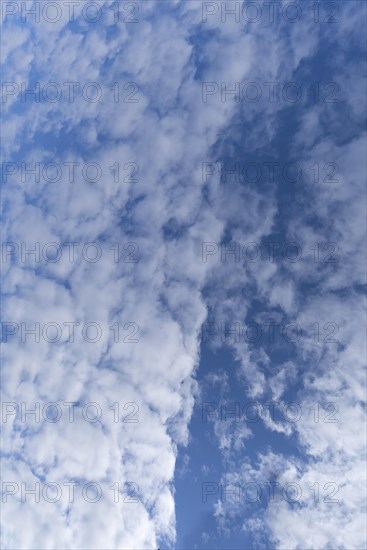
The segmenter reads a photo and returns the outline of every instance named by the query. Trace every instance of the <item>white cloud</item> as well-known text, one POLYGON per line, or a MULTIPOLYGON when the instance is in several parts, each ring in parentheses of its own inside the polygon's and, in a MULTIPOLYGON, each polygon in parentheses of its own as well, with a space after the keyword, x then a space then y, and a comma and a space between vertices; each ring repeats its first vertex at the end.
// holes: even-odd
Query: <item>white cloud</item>
MULTIPOLYGON (((256 123, 255 134, 245 131, 244 144, 249 152, 271 142, 277 131, 277 116, 285 105, 267 103, 260 105, 225 102, 202 103, 201 81, 292 80, 297 67, 317 50, 317 32, 307 24, 297 26, 304 40, 295 31, 288 37, 282 26, 253 30, 217 21, 209 25, 217 38, 206 39, 198 2, 173 3, 163 9, 159 3, 145 2, 137 24, 118 26, 118 33, 112 32, 111 10, 106 24, 68 28, 64 17, 55 27, 44 22, 24 28, 11 24, 11 39, 4 55, 4 80, 32 85, 34 80, 63 82, 98 82, 103 89, 103 100, 92 104, 78 96, 74 103, 27 103, 3 125, 5 159, 26 149, 20 162, 98 161, 105 168, 101 181, 91 185, 78 177, 72 185, 65 176, 57 184, 19 182, 19 174, 9 179, 4 193, 10 213, 5 235, 8 241, 35 243, 80 241, 105 243, 103 262, 89 263, 78 254, 74 264, 64 258, 56 264, 25 265, 17 259, 4 284, 11 301, 5 301, 3 319, 17 323, 99 322, 104 332, 97 343, 86 343, 79 335, 71 344, 64 335, 59 343, 32 342, 32 335, 20 346, 18 334, 4 353, 3 400, 30 405, 52 401, 98 402, 103 412, 100 422, 43 423, 27 427, 17 418, 4 425, 4 480, 18 483, 94 481, 102 487, 103 497, 99 503, 89 504, 78 495, 72 505, 64 500, 54 504, 9 496, 3 511, 5 522, 3 548, 153 548, 162 539, 175 544, 175 512, 172 485, 178 444, 186 444, 196 388, 193 373, 199 357, 199 331, 207 311, 201 292, 208 280, 212 286, 239 289, 252 283, 262 299, 305 326, 319 320, 320 326, 332 321, 339 324, 344 348, 337 351, 322 343, 315 347, 307 337, 298 344, 299 364, 266 378, 261 368, 269 363, 268 355, 242 343, 233 349, 241 379, 246 381, 249 397, 260 398, 270 391, 275 398, 281 398, 296 374, 304 377, 303 403, 308 404, 311 397, 339 403, 342 422, 315 426, 305 418, 294 427, 308 463, 297 462, 298 470, 278 455, 260 456, 257 471, 246 465, 240 473, 247 479, 264 479, 276 466, 288 480, 296 478, 305 483, 343 481, 340 509, 307 501, 301 513, 284 503, 270 507, 263 520, 279 548, 300 548, 311 541, 314 548, 363 548, 361 507, 362 445, 359 435, 362 417, 359 401, 363 399, 362 358, 363 309, 356 293, 346 304, 332 293, 363 281, 359 250, 363 233, 360 160, 364 140, 357 139, 345 145, 313 140, 310 134, 319 131, 316 108, 307 112, 303 120, 304 137, 294 141, 306 164, 316 157, 338 159, 344 170, 336 187, 309 186, 313 201, 298 217, 288 219, 288 233, 307 246, 312 238, 332 240, 336 234, 347 260, 333 271, 310 263, 287 265, 287 278, 277 265, 266 263, 202 263, 201 242, 220 242, 228 220, 233 224, 233 241, 259 242, 276 228, 277 201, 275 193, 264 196, 256 189, 225 187, 214 177, 204 198, 200 163, 209 160, 221 132, 236 125, 256 123), (108 245, 135 241, 139 246, 139 264, 115 263, 108 245), (139 181, 115 184, 108 168, 115 163, 138 162, 139 181), (111 484, 131 482, 138 484, 138 503, 114 503, 111 484), (115 82, 139 84, 138 103, 115 102, 110 86, 115 82), (139 423, 114 422, 110 405, 136 403, 139 408, 139 423), (129 321, 139 325, 139 343, 116 342, 110 326, 117 322, 123 328, 129 321), (298 285, 305 281, 320 282, 320 293, 303 301, 298 285), (162 232, 172 219, 180 230, 178 238, 167 241, 162 232), (323 222, 322 232, 307 223, 307 213, 315 212, 323 222), (193 44, 197 31, 204 32, 199 44, 193 44), (309 372, 301 371, 308 361, 309 372)), ((207 298, 216 318, 245 318, 251 298, 228 296, 224 290, 207 298)), ((232 434, 224 424, 215 427, 223 451, 241 449, 250 433, 245 425, 232 434)), ((345 40, 350 22, 336 31, 345 40)), ((357 91, 350 108, 359 114, 357 91)), ((10 112, 17 99, 13 96, 4 108, 10 112)), ((219 502, 218 515, 227 513, 219 502)))

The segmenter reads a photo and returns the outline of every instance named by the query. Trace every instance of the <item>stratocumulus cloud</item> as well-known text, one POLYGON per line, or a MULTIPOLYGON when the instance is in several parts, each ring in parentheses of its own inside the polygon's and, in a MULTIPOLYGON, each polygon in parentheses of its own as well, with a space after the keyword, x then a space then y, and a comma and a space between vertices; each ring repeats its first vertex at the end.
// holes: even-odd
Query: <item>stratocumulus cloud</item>
POLYGON ((2 547, 8 549, 77 549, 230 548, 331 549, 361 549, 366 547, 364 513, 365 491, 365 306, 361 298, 365 281, 365 86, 361 45, 366 34, 366 7, 356 0, 304 7, 305 3, 163 1, 31 2, 2 2, 3 205, 5 218, 2 249, 3 287, 2 451, 3 507, 2 547))

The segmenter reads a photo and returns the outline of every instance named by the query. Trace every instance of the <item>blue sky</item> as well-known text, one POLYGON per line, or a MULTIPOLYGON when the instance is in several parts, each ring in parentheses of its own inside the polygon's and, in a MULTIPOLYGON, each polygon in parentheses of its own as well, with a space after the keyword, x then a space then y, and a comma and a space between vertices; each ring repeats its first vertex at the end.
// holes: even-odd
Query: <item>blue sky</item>
POLYGON ((329 2, 202 2, 198 0, 75 2, 31 2, 2 2, 2 87, 3 277, 2 461, 3 523, 1 544, 3 549, 112 549, 361 550, 366 548, 365 498, 366 236, 366 3, 356 0, 329 2))

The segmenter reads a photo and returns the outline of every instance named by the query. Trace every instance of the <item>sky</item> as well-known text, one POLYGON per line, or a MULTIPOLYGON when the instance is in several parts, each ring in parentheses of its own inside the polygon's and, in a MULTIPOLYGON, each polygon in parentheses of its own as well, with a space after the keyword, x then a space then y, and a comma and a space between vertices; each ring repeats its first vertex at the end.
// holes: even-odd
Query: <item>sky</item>
POLYGON ((100 0, 1 1, 2 208, 2 515, 2 549, 239 550, 363 550, 367 547, 366 509, 366 4, 363 0, 315 1, 100 0))

